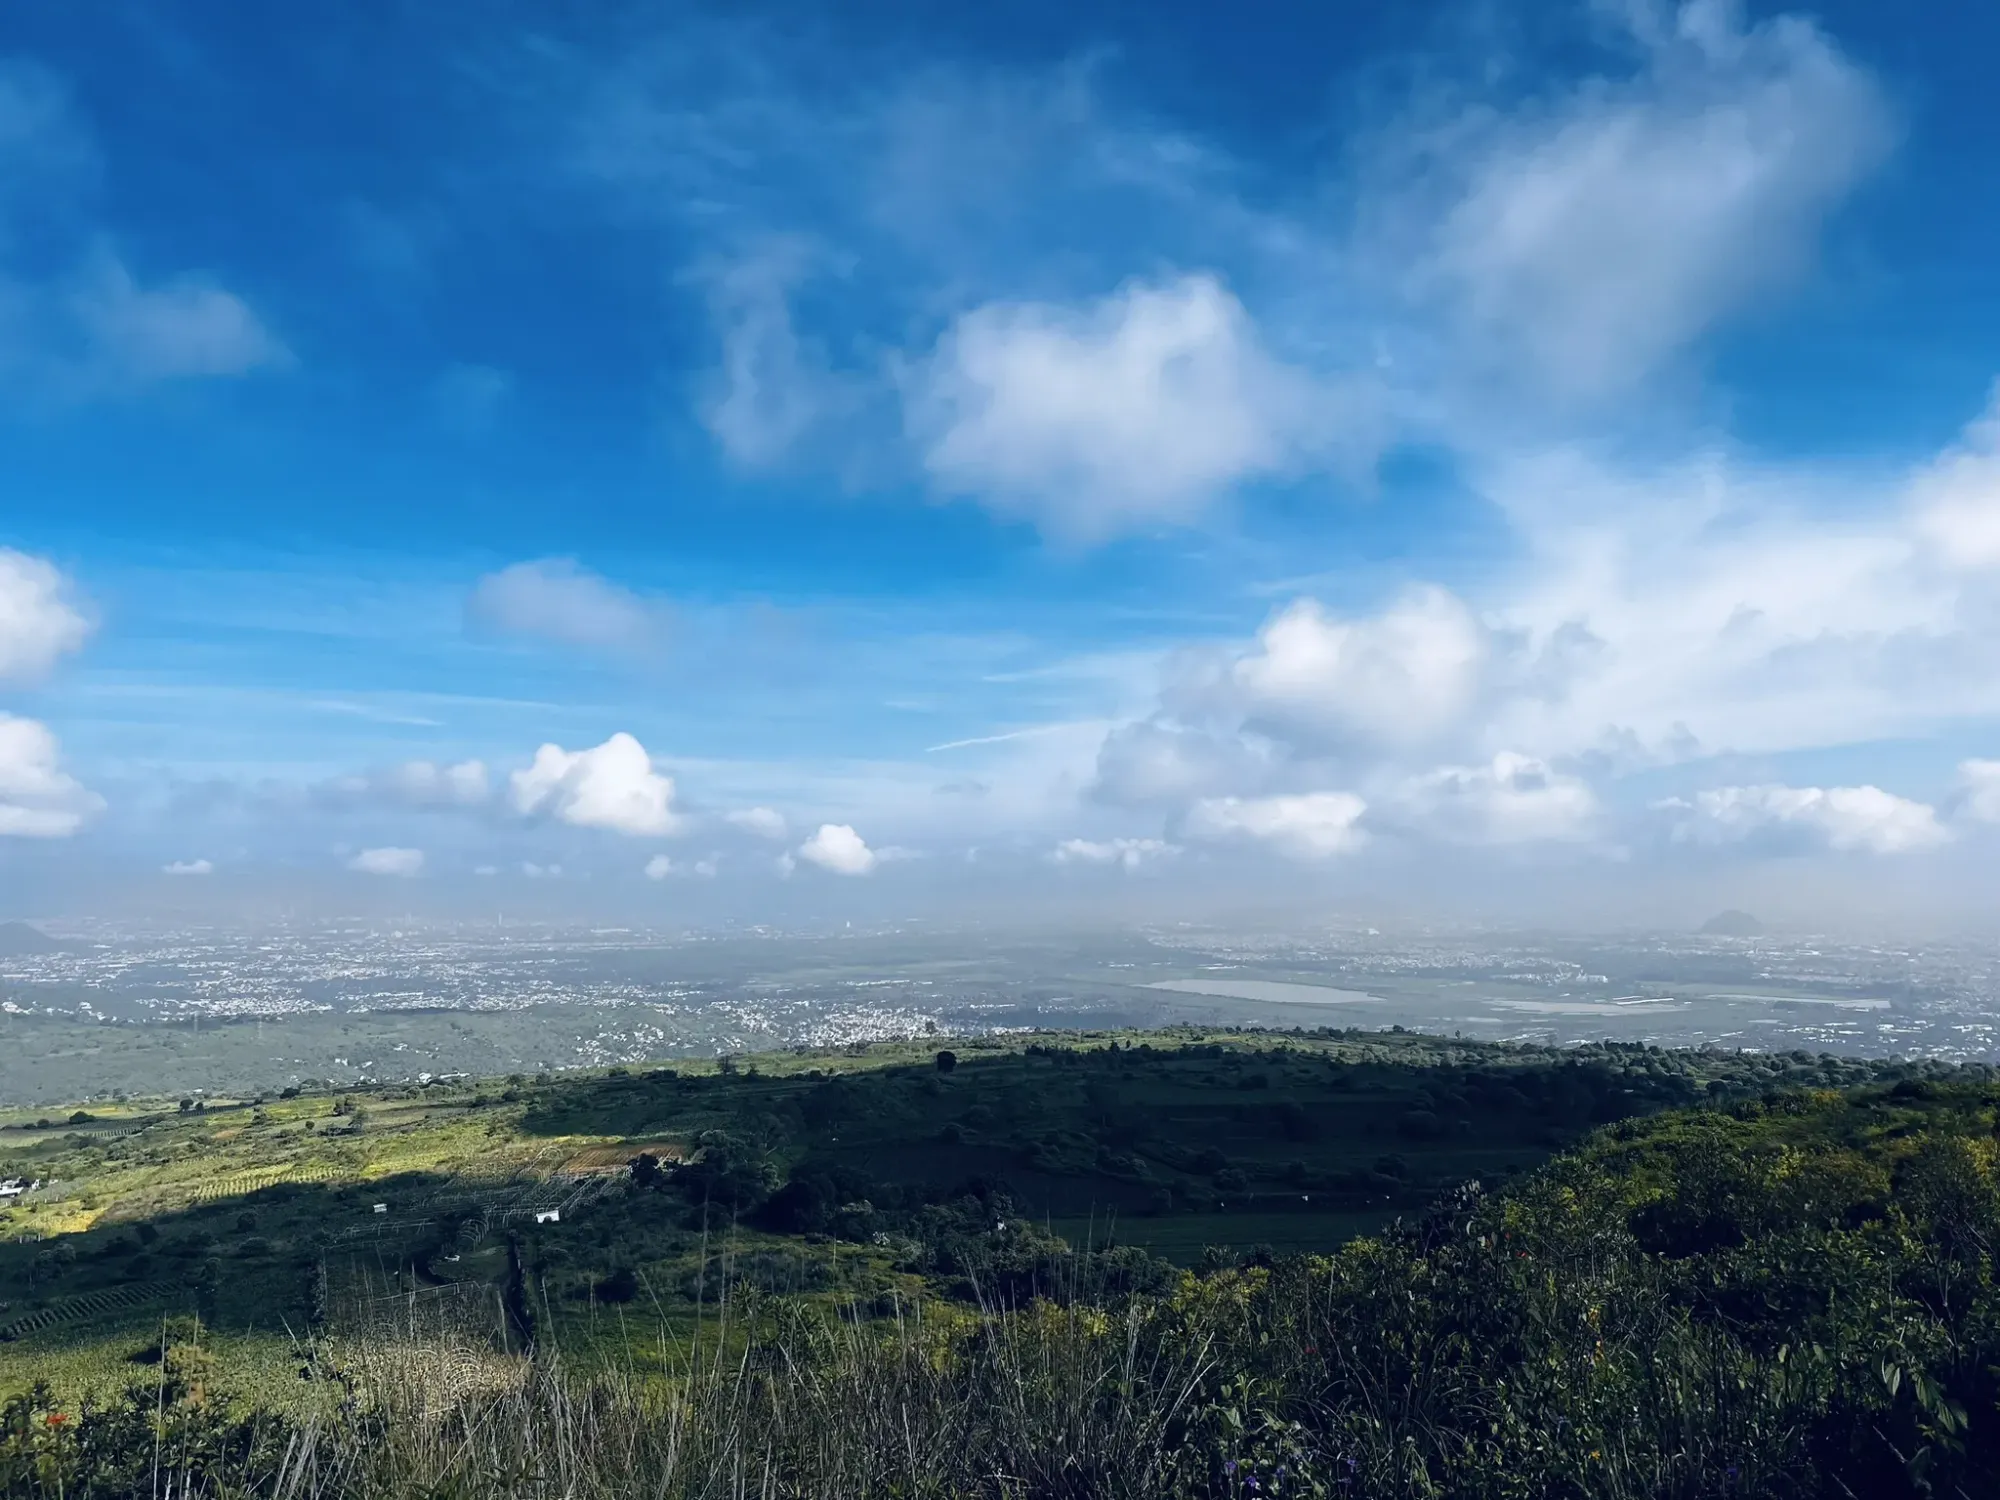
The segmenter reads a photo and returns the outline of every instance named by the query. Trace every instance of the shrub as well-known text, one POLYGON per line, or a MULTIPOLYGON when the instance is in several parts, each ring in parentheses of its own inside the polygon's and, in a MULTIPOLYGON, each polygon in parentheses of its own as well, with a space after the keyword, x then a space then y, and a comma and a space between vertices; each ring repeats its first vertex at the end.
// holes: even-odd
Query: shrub
POLYGON ((593 1294, 599 1301, 619 1304, 632 1302, 638 1294, 640 1283, 634 1270, 629 1267, 619 1267, 594 1284, 593 1294))

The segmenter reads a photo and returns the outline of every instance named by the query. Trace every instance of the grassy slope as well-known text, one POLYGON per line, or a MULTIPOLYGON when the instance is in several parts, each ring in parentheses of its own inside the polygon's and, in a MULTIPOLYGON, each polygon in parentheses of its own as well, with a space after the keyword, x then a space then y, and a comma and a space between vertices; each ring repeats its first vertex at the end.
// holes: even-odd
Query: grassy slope
POLYGON ((1872 1073, 1867 1065, 1619 1049, 1556 1053, 1382 1033, 1297 1035, 1182 1032, 1144 1036, 1055 1035, 957 1043, 958 1068, 941 1075, 930 1046, 894 1045, 847 1053, 766 1057, 731 1075, 714 1066, 433 1088, 122 1110, 72 1127, 55 1111, 0 1122, 0 1172, 61 1180, 36 1201, 0 1213, 0 1330, 11 1331, 0 1386, 50 1373, 67 1385, 116 1384, 166 1315, 198 1312, 224 1336, 228 1357, 272 1391, 295 1379, 291 1352, 307 1324, 312 1267, 328 1267, 328 1318, 335 1333, 401 1332, 413 1345, 446 1332, 468 1351, 510 1342, 497 1306, 514 1237, 537 1285, 542 1337, 630 1359, 696 1326, 729 1278, 758 1295, 870 1302, 922 1290, 934 1262, 911 1256, 923 1204, 952 1201, 955 1184, 1004 1182, 1015 1210, 1078 1241, 1114 1238, 1192 1262, 1206 1245, 1325 1250, 1469 1176, 1505 1181, 1605 1120, 1780 1083, 1852 1083, 1872 1073), (617 1165, 638 1150, 736 1163, 736 1176, 716 1176, 706 1209, 683 1192, 628 1193, 617 1165), (760 1231, 751 1205, 789 1175, 821 1183, 827 1211, 864 1197, 873 1216, 816 1222, 808 1235, 760 1231), (640 1288, 628 1302, 594 1294, 623 1269, 640 1288), (561 1226, 535 1226, 533 1209, 565 1207, 561 1226))

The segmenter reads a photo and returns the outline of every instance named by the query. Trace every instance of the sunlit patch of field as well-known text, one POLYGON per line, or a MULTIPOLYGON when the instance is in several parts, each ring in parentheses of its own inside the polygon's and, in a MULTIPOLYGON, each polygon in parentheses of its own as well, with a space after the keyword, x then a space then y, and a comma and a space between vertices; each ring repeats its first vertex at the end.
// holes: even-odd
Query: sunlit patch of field
POLYGON ((559 1172, 569 1175, 578 1175, 623 1172, 636 1155, 651 1154, 663 1162, 677 1162, 687 1159, 687 1142, 680 1138, 661 1138, 596 1144, 581 1149, 562 1162, 559 1172))
MULTIPOLYGON (((135 1385, 144 1388, 159 1379, 159 1366, 153 1357, 164 1329, 161 1317, 141 1307, 122 1320, 92 1323, 88 1340, 51 1333, 9 1346, 0 1361, 0 1401, 45 1379, 65 1403, 108 1399, 135 1385)), ((298 1378, 303 1361, 299 1344, 286 1334, 270 1332, 238 1333, 202 1328, 200 1342, 211 1353, 221 1386, 236 1400, 291 1411, 326 1398, 328 1391, 298 1378)))
POLYGON ((244 1197, 278 1185, 328 1182, 334 1178, 335 1170, 331 1164, 321 1162, 285 1163, 210 1179, 196 1188, 191 1201, 199 1205, 226 1198, 244 1197))
POLYGON ((104 1215, 104 1209, 93 1200, 73 1199, 37 1205, 34 1228, 30 1232, 41 1237, 62 1236, 84 1233, 93 1227, 104 1215))

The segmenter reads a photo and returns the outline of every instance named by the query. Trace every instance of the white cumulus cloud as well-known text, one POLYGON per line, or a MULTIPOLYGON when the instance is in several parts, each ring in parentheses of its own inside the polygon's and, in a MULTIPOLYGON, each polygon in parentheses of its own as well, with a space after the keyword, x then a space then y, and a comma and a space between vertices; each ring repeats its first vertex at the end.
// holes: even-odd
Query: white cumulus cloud
POLYGON ((380 876, 410 878, 419 875, 424 868, 425 854, 419 849, 400 847, 379 847, 361 850, 348 861, 348 868, 359 873, 380 876))
POLYGON ((0 679, 36 677, 48 670, 61 656, 78 648, 89 634, 90 623, 73 600, 66 577, 50 561, 0 547, 0 679))
POLYGON ((1239 301, 1212 275, 1189 275, 1157 284, 1131 283, 1084 311, 1041 304, 990 304, 961 316, 906 385, 907 419, 932 478, 948 492, 973 496, 1003 515, 1024 517, 1057 537, 1086 542, 1132 527, 1188 520, 1235 484, 1292 471, 1305 453, 1341 427, 1342 403, 1269 354, 1239 301))
POLYGON ((215 868, 212 862, 204 857, 188 861, 173 861, 162 867, 163 873, 174 876, 206 876, 212 874, 215 868))
POLYGON ((102 810, 104 801, 61 769, 59 746, 55 736, 38 721, 0 713, 0 836, 59 838, 73 834, 87 818, 102 810))
POLYGON ((1515 749, 1550 760, 1608 749, 1630 764, 1730 751, 1761 754, 1930 734, 1941 724, 1984 718, 2000 711, 2000 685, 1982 665, 2000 644, 2000 624, 1979 577, 1939 572, 1913 529, 1900 481, 1865 482, 1830 471, 1703 458, 1652 471, 1617 470, 1570 450, 1521 461, 1494 476, 1491 493, 1521 520, 1527 563, 1492 584, 1482 612, 1509 651, 1484 715, 1486 750, 1515 749))
POLYGON ((869 874, 878 864, 878 856, 850 825, 824 824, 799 847, 796 856, 831 872, 846 876, 859 876, 869 874))
POLYGON ((1359 823, 1368 806, 1362 797, 1348 792, 1320 792, 1248 798, 1228 797, 1202 799, 1193 805, 1184 824, 1189 837, 1218 841, 1247 841, 1267 845, 1294 858, 1321 859, 1354 851, 1367 840, 1359 823))
POLYGON ((646 878, 653 881, 660 881, 665 879, 675 871, 674 863, 667 855, 659 854, 650 858, 642 869, 646 878))
MULTIPOLYGON (((1439 588, 1416 587, 1374 613, 1344 614, 1310 597, 1287 604, 1250 640, 1183 654, 1152 711, 1102 739, 1088 793, 1099 801, 1185 810, 1200 801, 1348 785, 1376 804, 1370 825, 1450 842, 1493 843, 1585 837, 1606 782, 1638 770, 1728 754, 1765 756, 1976 731, 2000 719, 2000 614, 1977 546, 1941 547, 1938 497, 1983 496, 1988 454, 2000 441, 1986 415, 1940 458, 1908 477, 1756 462, 1719 454, 1653 469, 1615 466, 1574 447, 1526 454, 1488 470, 1482 486, 1518 527, 1520 557, 1483 579, 1470 603, 1439 588)), ((1724 843, 1724 828, 1758 823, 1756 843, 1856 847, 1924 843, 1936 812, 1865 835, 1847 826, 1876 793, 1829 788, 1788 814, 1767 796, 1687 818, 1685 838, 1724 843)), ((1953 818, 1974 821, 2000 802, 1971 765, 1949 803, 1953 818)))
POLYGON ((1501 752, 1484 765, 1443 767, 1409 779, 1397 792, 1398 809, 1425 833, 1449 842, 1496 844, 1575 840, 1591 835, 1599 815, 1598 798, 1581 778, 1555 771, 1544 762, 1513 752, 1501 752))
POLYGON ((1254 646, 1231 664, 1223 682, 1248 724, 1309 746, 1338 748, 1356 743, 1393 746, 1422 743, 1452 728, 1474 704, 1490 649, 1485 631, 1464 602, 1436 586, 1412 589, 1375 615, 1351 619, 1335 617, 1313 598, 1297 600, 1265 624, 1254 646))
POLYGON ((575 826, 604 829, 632 836, 664 836, 678 831, 682 821, 672 808, 675 792, 673 779, 656 771, 642 744, 631 735, 620 731, 595 748, 572 752, 552 743, 541 746, 529 768, 511 773, 510 797, 515 810, 525 816, 546 815, 575 826))
POLYGON ((1805 835, 1835 850, 1894 854, 1934 848, 1952 837, 1931 806, 1886 792, 1872 785, 1825 788, 1768 784, 1717 788, 1697 793, 1690 808, 1683 802, 1675 810, 1692 812, 1692 821, 1680 825, 1700 841, 1741 840, 1774 833, 1805 835))

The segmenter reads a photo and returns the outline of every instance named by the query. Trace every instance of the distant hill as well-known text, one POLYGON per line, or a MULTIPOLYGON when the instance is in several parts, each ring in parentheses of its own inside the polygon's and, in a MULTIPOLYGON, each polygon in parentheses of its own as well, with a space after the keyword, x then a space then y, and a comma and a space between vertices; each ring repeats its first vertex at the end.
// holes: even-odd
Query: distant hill
POLYGON ((1738 937, 1750 937, 1760 935, 1765 930, 1760 921, 1752 915, 1740 910, 1732 909, 1721 912, 1709 919, 1699 930, 1702 935, 1738 937))
POLYGON ((0 922, 0 958, 57 952, 64 946, 25 921, 0 922))

